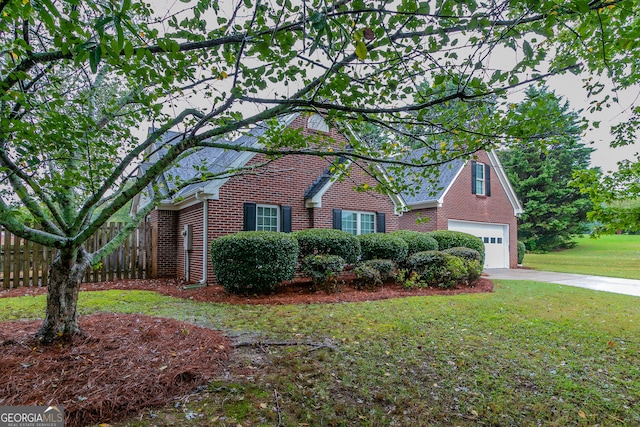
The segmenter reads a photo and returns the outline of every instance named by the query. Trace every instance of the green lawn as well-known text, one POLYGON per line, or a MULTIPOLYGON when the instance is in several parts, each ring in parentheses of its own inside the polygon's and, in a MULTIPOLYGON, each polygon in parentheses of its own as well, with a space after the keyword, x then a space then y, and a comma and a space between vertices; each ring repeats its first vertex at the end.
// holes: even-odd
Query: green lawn
MULTIPOLYGON (((167 297, 146 291, 81 292, 80 307, 82 314, 103 311, 146 314, 177 318, 226 331, 260 336, 262 340, 332 342, 336 348, 313 349, 305 346, 266 347, 248 362, 247 377, 214 381, 206 392, 161 409, 148 411, 120 425, 141 426, 185 425, 196 426, 389 426, 541 426, 621 426, 640 425, 640 298, 534 282, 501 281, 493 293, 432 297, 414 297, 372 302, 289 306, 240 306, 205 303, 167 297)), ((42 296, 0 299, 0 320, 41 317, 46 299, 42 296)))
POLYGON ((527 253, 524 259, 524 266, 539 270, 585 274, 635 279, 640 279, 640 235, 605 235, 596 240, 588 237, 579 238, 577 247, 567 250, 543 254, 537 254, 527 253))

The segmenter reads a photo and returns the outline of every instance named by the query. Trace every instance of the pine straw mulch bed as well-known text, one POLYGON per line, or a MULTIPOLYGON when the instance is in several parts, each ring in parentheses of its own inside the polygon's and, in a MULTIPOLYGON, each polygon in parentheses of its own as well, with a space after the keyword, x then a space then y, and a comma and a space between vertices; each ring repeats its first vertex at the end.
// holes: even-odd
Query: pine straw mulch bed
MULTIPOLYGON (((226 368, 233 346, 230 340, 219 332, 172 319, 145 316, 102 313, 83 316, 79 320, 84 335, 74 337, 68 342, 46 346, 40 345, 33 337, 42 321, 25 321, 3 322, 0 329, 0 406, 11 406, 56 404, 65 406, 66 427, 82 426, 120 420, 141 412, 146 408, 163 406, 198 389, 226 368)), ((221 286, 187 288, 178 280, 127 280, 81 285, 81 291, 95 291, 111 289, 148 290, 171 296, 199 301, 238 304, 298 304, 352 302, 422 295, 452 295, 462 293, 492 292, 494 283, 483 277, 473 285, 447 290, 433 288, 406 290, 399 284, 387 283, 377 291, 357 290, 350 285, 348 278, 339 293, 331 294, 311 291, 308 281, 297 280, 280 287, 270 296, 238 296, 227 294, 221 286)), ((45 294, 47 288, 18 288, 0 292, 0 298, 45 294)))
POLYGON ((33 337, 42 321, 26 321, 4 322, 0 334, 0 351, 2 355, 0 366, 0 406, 58 405, 64 406, 66 427, 82 426, 121 419, 138 413, 145 408, 164 405, 177 397, 187 395, 218 373, 227 359, 231 348, 229 340, 219 332, 171 319, 134 315, 110 314, 105 313, 80 317, 80 325, 86 336, 75 336, 64 343, 41 346, 33 337))
MULTIPOLYGON (((327 303, 370 301, 412 296, 449 295, 468 293, 491 292, 494 284, 489 280, 483 277, 471 286, 463 286, 453 289, 427 288, 411 289, 404 289, 401 284, 389 281, 375 291, 355 289, 351 284, 353 277, 346 275, 339 278, 344 284, 337 293, 314 292, 308 279, 299 279, 279 285, 272 294, 266 295, 244 296, 228 294, 221 286, 190 287, 182 281, 174 279, 122 280, 109 282, 85 283, 81 285, 81 291, 97 291, 114 289, 154 291, 167 296, 190 299, 194 301, 237 304, 273 305, 327 303)), ((0 298, 23 296, 27 295, 34 296, 46 293, 46 287, 24 287, 0 291, 0 298)))

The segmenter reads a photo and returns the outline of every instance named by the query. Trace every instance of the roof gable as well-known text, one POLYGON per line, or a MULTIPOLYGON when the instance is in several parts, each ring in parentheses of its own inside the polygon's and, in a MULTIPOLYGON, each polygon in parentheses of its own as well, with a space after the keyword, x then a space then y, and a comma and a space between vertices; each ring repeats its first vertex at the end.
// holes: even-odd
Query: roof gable
MULTIPOLYGON (((440 203, 455 180, 460 173, 466 162, 461 159, 455 159, 438 166, 438 174, 433 185, 425 185, 424 178, 420 177, 418 168, 414 168, 416 175, 414 175, 413 180, 417 189, 415 192, 404 192, 401 194, 408 206, 413 207, 431 204, 435 205, 440 203)), ((427 148, 412 151, 404 160, 409 161, 420 159, 427 151, 427 148)))
MULTIPOLYGON (((439 166, 439 175, 437 179, 436 188, 425 185, 421 186, 419 190, 412 194, 405 192, 402 195, 407 204, 411 208, 440 207, 443 203, 446 195, 468 162, 461 159, 455 159, 447 163, 439 166)), ((524 211, 508 179, 501 163, 495 150, 485 151, 492 167, 498 179, 512 206, 515 216, 518 216, 524 211)), ((419 159, 424 153, 426 149, 414 150, 407 158, 407 160, 419 159)))

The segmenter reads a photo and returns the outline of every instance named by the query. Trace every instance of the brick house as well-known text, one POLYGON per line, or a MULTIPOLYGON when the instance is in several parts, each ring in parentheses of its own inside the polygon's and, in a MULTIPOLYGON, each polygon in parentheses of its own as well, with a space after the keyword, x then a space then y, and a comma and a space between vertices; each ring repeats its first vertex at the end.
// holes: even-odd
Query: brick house
MULTIPOLYGON (((189 282, 211 283, 215 280, 206 243, 220 236, 244 230, 266 230, 288 232, 311 228, 339 228, 357 234, 372 232, 389 232, 399 229, 427 230, 448 228, 471 232, 469 225, 482 226, 491 224, 503 231, 500 242, 507 251, 500 267, 516 267, 516 216, 521 209, 495 155, 481 152, 476 162, 462 163, 456 169, 448 168, 441 176, 442 191, 436 197, 417 194, 411 197, 400 195, 387 196, 372 192, 356 192, 353 186, 366 183, 374 187, 375 181, 360 168, 353 166, 347 179, 337 180, 329 170, 330 160, 314 156, 292 155, 268 161, 264 155, 247 152, 206 148, 181 160, 179 164, 165 173, 165 184, 171 188, 171 177, 179 176, 186 180, 197 174, 195 166, 207 163, 207 170, 216 173, 242 166, 255 166, 251 173, 219 178, 185 187, 175 197, 163 201, 146 219, 153 225, 156 242, 154 254, 155 277, 182 277, 189 282), (474 195, 471 191, 471 179, 484 183, 474 195), (427 224, 417 224, 415 220, 420 215, 432 218, 427 224), (483 182, 472 170, 480 171, 480 164, 487 173, 483 182)), ((284 125, 302 129, 304 135, 326 135, 340 142, 346 142, 343 135, 327 126, 320 115, 291 115, 280 119, 284 125)), ((241 146, 256 146, 265 129, 258 126, 232 143, 241 146)), ((181 135, 168 131, 154 148, 159 150, 181 135)), ((131 209, 136 209, 145 196, 136 196, 131 209)), ((498 239, 492 234, 487 234, 489 249, 498 239)))

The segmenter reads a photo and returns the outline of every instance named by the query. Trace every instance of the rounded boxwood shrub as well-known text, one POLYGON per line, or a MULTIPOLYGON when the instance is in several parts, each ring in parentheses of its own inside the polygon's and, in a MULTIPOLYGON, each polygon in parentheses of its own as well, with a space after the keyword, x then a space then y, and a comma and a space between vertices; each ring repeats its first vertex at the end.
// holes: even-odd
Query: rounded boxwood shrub
POLYGON ((438 230, 426 233, 427 234, 438 242, 439 251, 455 247, 466 247, 472 249, 474 249, 480 253, 481 257, 480 263, 484 265, 485 251, 484 244, 480 238, 467 233, 447 230, 438 230))
POLYGON ((470 283, 475 281, 480 278, 483 270, 483 266, 481 263, 481 256, 479 252, 473 249, 462 247, 454 247, 441 251, 458 257, 463 259, 467 272, 467 281, 470 283))
POLYGON ((329 292, 337 290, 337 284, 333 278, 343 270, 345 263, 342 257, 335 255, 310 255, 303 258, 301 265, 301 271, 307 276, 311 278, 315 288, 329 292))
POLYGON ((459 257, 439 251, 424 251, 411 255, 408 259, 408 264, 414 272, 420 276, 419 282, 427 286, 437 286, 443 288, 452 288, 467 280, 467 270, 463 259, 459 257))
POLYGON ((356 276, 358 280, 354 284, 357 289, 369 289, 373 290, 382 285, 382 277, 379 271, 375 268, 370 265, 364 263, 355 267, 353 271, 356 276))
POLYGON ((426 233, 408 230, 398 230, 389 234, 402 238, 408 245, 408 256, 418 252, 433 250, 437 250, 439 249, 437 241, 426 233))
POLYGON ((453 247, 441 251, 470 261, 473 260, 477 260, 479 263, 482 259, 480 254, 477 250, 466 247, 453 247))
POLYGON ((361 259, 364 261, 374 259, 388 259, 400 264, 406 259, 408 251, 408 245, 402 238, 389 234, 377 233, 358 235, 361 247, 361 259))
POLYGON ((478 260, 466 260, 465 265, 467 272, 467 281, 470 283, 477 281, 481 276, 483 269, 483 267, 478 260))
POLYGON ((308 229, 292 233, 298 241, 300 258, 304 258, 310 255, 320 255, 320 254, 340 256, 347 264, 355 264, 359 258, 361 253, 360 242, 357 237, 345 231, 333 229, 308 229))
POLYGON ((396 267, 395 263, 391 260, 387 259, 373 259, 362 262, 358 265, 365 265, 373 268, 378 271, 380 275, 382 280, 393 278, 396 267))
POLYGON ((211 258, 217 282, 229 292, 239 294, 252 294, 267 293, 275 289, 275 285, 285 280, 293 279, 296 269, 298 254, 298 242, 291 234, 275 232, 259 231, 249 231, 223 236, 214 240, 211 244, 211 258))
POLYGON ((522 264, 526 253, 526 246, 524 242, 518 240, 517 245, 517 262, 520 266, 522 264))

